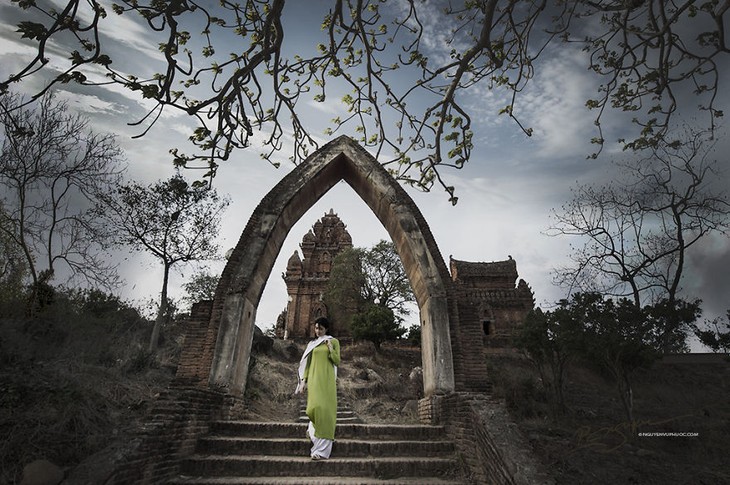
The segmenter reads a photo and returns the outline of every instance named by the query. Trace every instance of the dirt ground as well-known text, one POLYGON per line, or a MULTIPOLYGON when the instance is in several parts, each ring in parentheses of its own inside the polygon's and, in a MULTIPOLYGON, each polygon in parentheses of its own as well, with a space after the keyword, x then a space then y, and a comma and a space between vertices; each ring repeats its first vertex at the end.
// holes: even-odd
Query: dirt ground
MULTIPOLYGON (((417 400, 422 397, 423 388, 420 370, 421 360, 420 349, 416 347, 384 344, 378 353, 370 343, 343 344, 341 351, 341 364, 338 368, 338 391, 340 402, 348 405, 366 423, 418 423, 417 410, 417 400)), ((273 348, 267 353, 255 353, 252 359, 246 393, 247 407, 244 417, 249 419, 282 420, 284 416, 294 420, 298 417, 300 400, 292 394, 297 384, 296 373, 299 359, 306 346, 289 341, 275 340, 273 348)))

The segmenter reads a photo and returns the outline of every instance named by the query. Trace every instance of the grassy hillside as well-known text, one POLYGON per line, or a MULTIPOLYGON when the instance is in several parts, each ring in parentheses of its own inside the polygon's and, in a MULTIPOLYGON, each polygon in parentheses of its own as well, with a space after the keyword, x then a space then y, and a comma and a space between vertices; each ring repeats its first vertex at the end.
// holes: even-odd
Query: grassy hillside
POLYGON ((628 423, 613 382, 581 366, 573 365, 567 370, 566 409, 562 414, 551 408, 535 373, 527 361, 516 357, 491 357, 489 362, 497 396, 504 398, 513 418, 528 437, 536 452, 561 484, 730 484, 730 468, 726 467, 730 446, 730 362, 711 364, 655 364, 652 368, 637 372, 634 389, 635 424, 628 423), (663 433, 642 436, 638 433, 663 433))
POLYGON ((0 437, 0 484, 20 482, 23 466, 37 459, 46 459, 66 470, 75 466, 90 456, 105 450, 111 453, 140 424, 146 410, 173 376, 181 338, 181 328, 174 325, 166 327, 159 351, 154 357, 146 352, 151 323, 141 317, 137 311, 118 302, 80 302, 60 297, 54 304, 43 309, 32 319, 13 315, 15 308, 4 307, 0 323, 0 437))

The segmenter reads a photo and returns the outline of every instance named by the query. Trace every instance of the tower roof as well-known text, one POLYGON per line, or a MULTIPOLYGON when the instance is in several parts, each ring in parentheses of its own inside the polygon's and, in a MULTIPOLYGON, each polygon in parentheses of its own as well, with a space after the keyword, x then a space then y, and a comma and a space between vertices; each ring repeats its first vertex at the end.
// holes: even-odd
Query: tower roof
POLYGON ((301 268, 302 263, 297 250, 295 250, 293 254, 289 259, 287 263, 287 269, 290 269, 301 268))
POLYGON ((508 260, 488 262, 472 262, 457 260, 450 256, 450 269, 453 281, 459 282, 470 286, 481 287, 491 287, 514 288, 518 275, 516 265, 516 261, 510 257, 508 260))

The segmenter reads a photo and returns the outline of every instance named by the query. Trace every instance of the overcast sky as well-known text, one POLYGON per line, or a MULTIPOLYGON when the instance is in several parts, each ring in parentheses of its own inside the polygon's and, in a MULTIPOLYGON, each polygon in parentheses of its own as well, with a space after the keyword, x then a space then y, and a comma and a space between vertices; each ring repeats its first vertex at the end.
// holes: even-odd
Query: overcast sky
MULTIPOLYGON (((503 93, 494 93, 482 88, 473 89, 464 101, 475 114, 474 118, 475 144, 470 161, 462 171, 444 171, 449 183, 455 187, 459 202, 453 207, 443 191, 423 192, 407 189, 424 215, 447 264, 449 256, 466 261, 494 261, 515 258, 519 275, 531 285, 538 305, 547 306, 565 296, 565 290, 553 286, 551 268, 567 262, 570 240, 543 235, 550 222, 550 210, 566 202, 575 183, 597 183, 615 176, 610 159, 624 156, 615 142, 627 125, 627 116, 610 113, 604 121, 608 144, 597 161, 585 158, 594 150, 589 138, 594 137, 593 114, 585 108, 585 100, 595 95, 597 80, 587 69, 584 52, 562 44, 537 66, 535 79, 518 100, 518 114, 525 125, 534 128, 534 136, 527 138, 511 120, 495 115, 499 108, 510 103, 503 93)), ((174 174, 168 149, 187 139, 194 125, 184 115, 170 110, 143 139, 131 139, 141 128, 127 125, 143 116, 146 108, 134 94, 113 86, 89 89, 70 84, 58 95, 93 120, 95 130, 116 133, 129 163, 128 177, 147 183, 174 174)), ((271 326, 286 304, 285 284, 281 278, 286 262, 311 226, 332 208, 346 224, 356 246, 367 247, 389 237, 370 210, 343 181, 322 198, 291 230, 269 279, 257 314, 257 324, 263 328, 271 326)), ((279 170, 260 159, 257 147, 234 153, 220 168, 214 185, 220 193, 231 195, 232 203, 222 223, 220 244, 223 251, 234 246, 259 200, 293 167, 286 159, 292 145, 287 145, 279 170)), ((730 242, 724 235, 708 240, 689 255, 687 275, 684 284, 686 295, 704 299, 705 316, 722 315, 730 306, 730 242)), ((117 54, 115 65, 122 69, 155 64, 158 41, 127 16, 118 17, 109 10, 112 23, 107 33, 114 41, 117 54)), ((0 78, 15 72, 36 52, 32 44, 21 43, 15 29, 20 15, 18 7, 0 4, 0 78)), ((299 49, 314 49, 320 38, 321 11, 310 6, 328 5, 318 2, 288 2, 285 11, 287 42, 299 49)), ((130 256, 130 263, 121 266, 126 285, 121 291, 124 297, 139 301, 158 295, 162 272, 151 259, 140 254, 130 256)), ((301 112, 325 143, 323 122, 345 112, 345 107, 333 96, 326 104, 311 103, 301 112)), ((728 155, 727 128, 721 127, 717 153, 727 178, 728 155)), ((171 295, 181 297, 181 288, 193 269, 189 268, 172 278, 171 295)), ((433 55, 439 55, 439 29, 433 24, 426 43, 433 46, 433 55)), ((12 88, 19 92, 34 92, 43 80, 33 79, 12 88)), ((718 108, 730 114, 730 89, 721 90, 718 108)), ((209 268, 218 273, 224 263, 211 263, 209 268)), ((424 25, 438 20, 423 17, 424 25)))

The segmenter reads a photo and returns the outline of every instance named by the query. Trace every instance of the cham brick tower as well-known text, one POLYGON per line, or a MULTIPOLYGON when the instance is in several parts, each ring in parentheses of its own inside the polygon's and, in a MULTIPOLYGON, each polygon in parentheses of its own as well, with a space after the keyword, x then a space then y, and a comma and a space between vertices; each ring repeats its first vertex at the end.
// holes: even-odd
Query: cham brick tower
POLYGON ((323 297, 329 278, 334 258, 343 250, 352 247, 352 239, 345 225, 331 208, 304 236, 300 246, 302 257, 295 251, 288 261, 286 271, 282 276, 287 286, 288 300, 287 309, 279 316, 275 331, 278 338, 307 339, 313 337, 312 323, 317 317, 328 316, 327 308, 323 301, 323 297))

